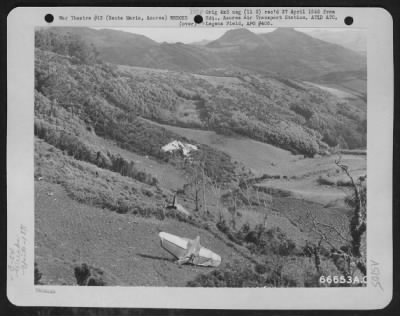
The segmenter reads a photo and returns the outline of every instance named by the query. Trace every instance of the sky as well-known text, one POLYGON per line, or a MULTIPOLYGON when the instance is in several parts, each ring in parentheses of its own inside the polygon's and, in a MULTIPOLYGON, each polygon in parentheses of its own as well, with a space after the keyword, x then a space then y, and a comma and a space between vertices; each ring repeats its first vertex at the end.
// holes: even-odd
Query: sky
MULTIPOLYGON (((187 43, 191 43, 206 40, 214 40, 220 37, 227 31, 234 28, 212 28, 214 27, 207 28, 203 27, 199 28, 158 28, 130 27, 124 27, 120 28, 106 28, 117 30, 143 35, 158 42, 163 42, 174 43, 178 42, 187 43)), ((255 33, 267 33, 275 30, 277 28, 250 28, 249 30, 255 33)), ((296 30, 304 32, 309 32, 317 29, 313 28, 296 28, 296 30)), ((328 30, 334 32, 346 30, 349 31, 351 30, 341 28, 329 29, 325 28, 324 30, 328 30)), ((103 28, 97 27, 94 29, 105 29, 103 28)))

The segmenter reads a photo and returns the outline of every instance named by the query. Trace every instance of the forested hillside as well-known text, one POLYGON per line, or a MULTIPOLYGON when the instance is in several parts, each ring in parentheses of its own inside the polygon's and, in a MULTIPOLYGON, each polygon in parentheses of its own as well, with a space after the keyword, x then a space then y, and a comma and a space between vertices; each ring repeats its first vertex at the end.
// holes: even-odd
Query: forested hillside
MULTIPOLYGON (((118 128, 126 129, 123 124, 130 125, 138 116, 169 124, 215 130, 222 133, 235 133, 276 145, 294 152, 312 156, 320 151, 339 144, 342 148, 358 148, 365 147, 366 116, 364 107, 358 103, 336 97, 330 93, 296 80, 264 75, 237 69, 225 69, 203 71, 203 75, 112 65, 99 61, 97 49, 72 35, 64 35, 48 32, 38 32, 37 37, 36 64, 36 90, 50 100, 57 100, 72 111, 76 105, 88 104, 84 108, 87 123, 92 124, 98 134, 103 136, 105 126, 113 123, 104 121, 104 115, 113 117, 116 124, 112 129, 114 134, 118 134, 118 128)), ((148 142, 145 146, 154 146, 145 150, 157 156, 160 144, 148 142)))
MULTIPOLYGON (((160 107, 160 103, 174 97, 152 91, 150 85, 145 89, 132 90, 124 77, 119 74, 117 68, 106 64, 92 64, 93 48, 77 41, 60 40, 60 46, 68 50, 69 45, 75 45, 72 56, 61 55, 48 51, 36 50, 35 81, 35 134, 63 150, 72 146, 77 149, 72 153, 76 158, 87 160, 91 162, 100 160, 98 156, 93 157, 94 150, 85 150, 93 154, 80 153, 86 151, 77 144, 81 142, 79 130, 84 129, 92 130, 100 137, 114 141, 122 148, 144 155, 149 155, 160 160, 167 160, 171 157, 161 151, 161 147, 175 139, 187 140, 162 128, 155 126, 140 119, 139 113, 146 117, 161 118, 164 109, 160 107), (144 107, 145 100, 147 100, 148 107, 144 107)), ((205 164, 207 173, 210 177, 224 181, 232 180, 234 167, 228 156, 202 144, 202 160, 205 164)), ((106 153, 102 156, 108 156, 112 163, 112 155, 106 153)), ((54 50, 59 51, 63 50, 56 45, 54 50)), ((105 161, 100 163, 108 165, 105 161)))

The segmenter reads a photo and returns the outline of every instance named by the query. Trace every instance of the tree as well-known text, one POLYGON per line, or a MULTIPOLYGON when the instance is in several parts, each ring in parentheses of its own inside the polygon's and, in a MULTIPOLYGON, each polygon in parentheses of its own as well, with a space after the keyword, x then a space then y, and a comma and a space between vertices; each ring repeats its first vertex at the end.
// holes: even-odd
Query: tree
POLYGON ((189 182, 184 185, 184 189, 186 192, 189 188, 189 195, 194 195, 193 198, 195 205, 195 211, 199 211, 202 209, 204 214, 208 213, 207 206, 207 189, 208 185, 212 183, 212 179, 206 175, 206 160, 204 152, 200 150, 195 153, 191 153, 189 157, 184 157, 184 169, 188 177, 189 182), (201 201, 201 207, 199 206, 201 201))
POLYGON ((366 231, 367 216, 366 215, 366 188, 364 180, 360 179, 360 183, 356 183, 354 179, 351 175, 348 169, 348 166, 341 164, 341 156, 339 156, 339 159, 335 161, 335 164, 343 170, 349 178, 351 182, 354 196, 353 197, 353 213, 350 222, 351 246, 351 251, 352 255, 356 258, 356 262, 357 266, 364 275, 366 275, 366 271, 365 254, 362 252, 361 247, 362 238, 366 231))
POLYGON ((35 47, 45 50, 51 51, 61 55, 67 55, 74 58, 78 63, 91 64, 97 63, 99 60, 99 53, 92 43, 87 43, 79 36, 75 34, 70 33, 66 34, 60 34, 52 30, 40 30, 35 32, 35 47))
POLYGON ((231 225, 234 230, 236 230, 236 218, 237 214, 238 200, 236 192, 231 191, 231 204, 228 208, 228 210, 231 215, 231 225))
MULTIPOLYGON (((320 222, 316 215, 309 212, 306 217, 310 223, 310 230, 319 236, 319 246, 313 245, 313 249, 319 252, 314 252, 315 259, 319 254, 322 242, 326 244, 331 248, 331 253, 330 257, 336 266, 343 274, 346 277, 353 274, 357 268, 365 277, 366 272, 366 255, 362 249, 362 241, 365 235, 367 222, 366 219, 366 188, 364 179, 360 179, 360 181, 356 183, 347 166, 341 163, 341 156, 334 162, 350 179, 353 192, 351 196, 347 199, 348 203, 352 208, 350 219, 345 222, 329 223, 320 222)), ((317 270, 319 268, 316 263, 317 270)))

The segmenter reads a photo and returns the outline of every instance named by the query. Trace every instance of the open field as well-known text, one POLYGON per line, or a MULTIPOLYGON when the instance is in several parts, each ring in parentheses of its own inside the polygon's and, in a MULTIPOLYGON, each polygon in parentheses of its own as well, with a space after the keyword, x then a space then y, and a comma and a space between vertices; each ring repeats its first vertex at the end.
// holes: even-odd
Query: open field
POLYGON ((290 180, 271 180, 265 181, 257 185, 260 187, 274 188, 282 190, 289 191, 294 198, 303 199, 321 204, 322 205, 326 205, 331 202, 344 200, 344 199, 351 191, 347 188, 331 186, 326 186, 320 185, 316 182, 314 178, 308 179, 290 180))
POLYGON ((292 155, 289 151, 271 145, 240 136, 234 137, 217 134, 216 132, 189 128, 183 128, 164 124, 160 124, 147 120, 147 121, 160 126, 177 134, 193 140, 201 144, 206 144, 230 155, 234 160, 242 163, 256 175, 261 175, 265 173, 269 173, 271 174, 278 173, 284 170, 279 168, 285 166, 283 165, 295 161, 301 156, 292 155))
MULTIPOLYGON (((189 128, 185 128, 152 122, 153 121, 145 120, 151 123, 160 126, 177 134, 194 140, 199 143, 208 145, 227 153, 235 160, 242 163, 257 175, 261 175, 265 173, 273 175, 276 174, 284 175, 288 177, 300 177, 313 172, 317 173, 334 169, 334 163, 338 158, 336 155, 312 158, 304 158, 303 155, 293 155, 288 151, 269 144, 257 141, 244 137, 235 137, 222 135, 212 131, 189 128)), ((352 170, 365 169, 365 157, 360 157, 357 155, 343 155, 342 162, 349 166, 352 170)))

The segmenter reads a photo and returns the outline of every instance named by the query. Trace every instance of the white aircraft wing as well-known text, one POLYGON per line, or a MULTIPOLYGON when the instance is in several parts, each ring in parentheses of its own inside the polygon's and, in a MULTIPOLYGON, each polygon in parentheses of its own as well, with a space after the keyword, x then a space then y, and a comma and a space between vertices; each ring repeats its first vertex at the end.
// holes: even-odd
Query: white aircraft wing
MULTIPOLYGON (((188 245, 188 239, 164 232, 160 232, 159 236, 161 240, 161 246, 170 253, 178 259, 179 259, 185 256, 188 245)), ((198 257, 197 255, 192 262, 193 264, 201 266, 206 266, 217 267, 221 262, 221 257, 217 254, 210 250, 202 246, 201 246, 198 257)))
POLYGON ((184 256, 186 252, 188 244, 188 241, 178 236, 163 232, 159 232, 159 236, 161 240, 161 246, 170 253, 178 259, 184 256))

